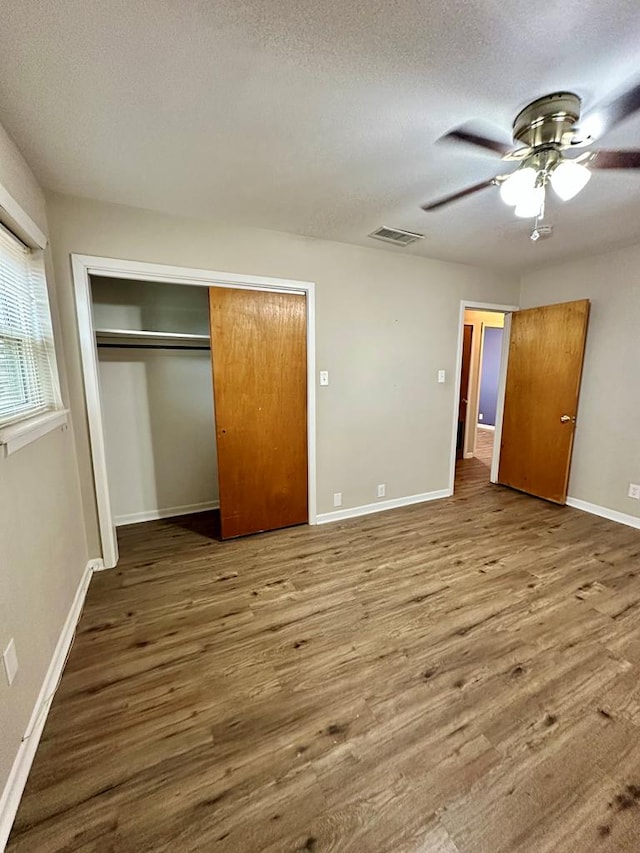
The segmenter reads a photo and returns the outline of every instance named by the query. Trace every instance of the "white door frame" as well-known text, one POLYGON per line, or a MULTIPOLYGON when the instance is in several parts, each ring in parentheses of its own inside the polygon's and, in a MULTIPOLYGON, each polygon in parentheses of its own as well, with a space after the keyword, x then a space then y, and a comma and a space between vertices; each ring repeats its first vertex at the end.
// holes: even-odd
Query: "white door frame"
POLYGON ((512 312, 519 310, 519 306, 491 303, 487 303, 471 300, 461 300, 460 305, 454 394, 452 436, 450 463, 450 479, 449 486, 450 494, 454 494, 455 482, 456 452, 458 415, 460 393, 465 310, 475 310, 501 312, 505 314, 505 320, 500 367, 495 430, 493 453, 490 477, 490 482, 496 482, 497 476, 502 425, 502 416, 507 366, 508 344, 512 312))
POLYGON ((109 494, 97 353, 93 318, 90 275, 136 280, 208 287, 221 287, 305 294, 306 299, 307 341, 307 411, 308 433, 308 504, 309 524, 316 525, 316 398, 315 365, 315 284, 311 282, 230 273, 76 254, 71 254, 72 269, 92 461, 103 560, 105 568, 113 568, 118 562, 117 541, 109 494))

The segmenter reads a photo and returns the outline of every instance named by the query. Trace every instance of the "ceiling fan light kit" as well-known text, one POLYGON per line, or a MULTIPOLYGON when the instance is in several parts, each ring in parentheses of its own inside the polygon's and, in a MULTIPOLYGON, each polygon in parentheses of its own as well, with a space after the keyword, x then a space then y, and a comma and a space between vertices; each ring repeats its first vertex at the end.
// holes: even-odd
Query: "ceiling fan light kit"
POLYGON ((591 169, 640 169, 640 151, 589 150, 577 156, 567 156, 566 152, 591 146, 598 136, 610 130, 621 121, 640 110, 640 83, 605 104, 598 105, 581 119, 581 98, 572 92, 558 92, 536 99, 519 112, 513 123, 513 140, 519 147, 512 149, 506 143, 486 137, 468 124, 445 135, 442 139, 475 145, 499 154, 505 162, 519 162, 519 167, 514 171, 464 189, 424 206, 424 210, 431 211, 491 186, 499 186, 502 200, 513 208, 516 216, 536 220, 531 236, 534 241, 552 232, 538 233, 538 220, 544 216, 546 188, 549 184, 561 201, 569 201, 580 193, 591 178, 591 169))
POLYGON ((500 195, 505 204, 515 207, 515 216, 526 218, 541 216, 544 205, 546 187, 549 182, 557 196, 564 202, 574 198, 587 184, 591 176, 589 169, 581 163, 563 158, 554 152, 550 152, 556 155, 532 154, 519 169, 509 175, 500 182, 500 195), (530 162, 538 161, 535 166, 529 165, 530 162))

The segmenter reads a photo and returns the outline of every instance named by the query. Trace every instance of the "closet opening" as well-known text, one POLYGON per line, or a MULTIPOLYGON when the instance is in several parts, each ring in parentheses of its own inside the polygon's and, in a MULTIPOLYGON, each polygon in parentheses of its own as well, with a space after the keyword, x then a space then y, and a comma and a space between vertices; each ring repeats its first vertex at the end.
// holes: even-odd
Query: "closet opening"
POLYGON ((116 527, 150 520, 182 517, 192 525, 194 513, 208 513, 196 522, 204 535, 219 537, 219 499, 216 437, 209 326, 208 289, 196 286, 90 276, 109 492, 113 522, 116 527))
POLYGON ((112 568, 118 563, 116 526, 161 518, 225 539, 316 521, 315 306, 314 283, 72 254, 72 266, 101 557, 92 561, 93 568, 112 568))

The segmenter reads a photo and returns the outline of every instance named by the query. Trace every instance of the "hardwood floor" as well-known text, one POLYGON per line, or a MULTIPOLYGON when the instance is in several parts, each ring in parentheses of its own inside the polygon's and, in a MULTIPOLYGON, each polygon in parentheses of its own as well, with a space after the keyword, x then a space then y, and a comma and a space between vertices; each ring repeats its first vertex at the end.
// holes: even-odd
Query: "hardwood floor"
POLYGON ((316 528, 301 527, 225 543, 209 539, 206 516, 122 528, 120 566, 94 577, 69 662, 56 696, 9 844, 9 851, 156 851, 220 853, 354 851, 361 853, 566 853, 640 851, 640 532, 488 484, 485 464, 475 458, 461 463, 455 498, 316 528))
POLYGON ((492 457, 494 441, 494 431, 478 427, 476 435, 476 446, 474 456, 485 464, 490 469, 492 457))

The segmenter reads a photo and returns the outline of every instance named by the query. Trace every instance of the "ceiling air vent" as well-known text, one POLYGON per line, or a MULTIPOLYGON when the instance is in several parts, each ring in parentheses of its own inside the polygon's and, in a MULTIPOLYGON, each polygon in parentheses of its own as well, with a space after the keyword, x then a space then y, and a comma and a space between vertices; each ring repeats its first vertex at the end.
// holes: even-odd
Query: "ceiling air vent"
POLYGON ((368 235, 369 237, 399 246, 405 247, 421 239, 423 239, 424 235, 399 229, 382 226, 368 235))

